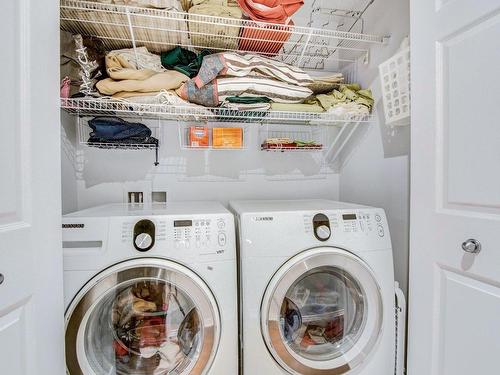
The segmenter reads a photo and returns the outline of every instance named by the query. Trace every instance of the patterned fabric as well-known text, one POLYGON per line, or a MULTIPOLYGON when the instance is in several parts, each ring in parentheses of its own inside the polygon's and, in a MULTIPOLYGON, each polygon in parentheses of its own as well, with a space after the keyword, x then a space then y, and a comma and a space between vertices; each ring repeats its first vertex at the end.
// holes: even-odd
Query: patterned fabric
POLYGON ((304 0, 238 0, 239 5, 252 20, 257 21, 276 23, 284 23, 296 12, 301 8, 304 3, 304 0))
POLYGON ((195 84, 200 88, 212 81, 219 75, 238 77, 244 77, 255 73, 261 75, 294 85, 305 86, 312 84, 313 80, 308 74, 301 69, 284 63, 253 54, 239 54, 231 52, 225 52, 211 55, 205 57, 197 77, 194 78, 195 84))
POLYGON ((211 107, 216 106, 225 101, 229 97, 235 96, 242 97, 266 97, 274 102, 283 103, 301 103, 313 93, 310 89, 263 77, 257 76, 248 76, 240 78, 231 78, 227 77, 215 79, 201 88, 197 87, 193 80, 186 82, 177 92, 180 97, 193 103, 211 107))

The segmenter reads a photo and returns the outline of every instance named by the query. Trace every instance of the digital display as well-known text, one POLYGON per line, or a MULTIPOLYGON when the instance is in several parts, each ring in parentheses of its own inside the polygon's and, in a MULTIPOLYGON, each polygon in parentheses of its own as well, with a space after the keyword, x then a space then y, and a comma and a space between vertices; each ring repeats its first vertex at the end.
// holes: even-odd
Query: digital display
POLYGON ((342 215, 343 219, 344 220, 356 220, 357 218, 356 214, 344 214, 342 215))
POLYGON ((174 222, 174 227, 190 227, 194 224, 192 224, 192 220, 177 220, 175 221, 174 222))

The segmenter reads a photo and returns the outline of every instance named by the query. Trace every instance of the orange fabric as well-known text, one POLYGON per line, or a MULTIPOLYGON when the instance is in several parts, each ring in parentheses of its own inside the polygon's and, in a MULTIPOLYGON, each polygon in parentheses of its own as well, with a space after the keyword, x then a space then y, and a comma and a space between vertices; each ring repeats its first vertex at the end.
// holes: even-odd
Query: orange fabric
POLYGON ((213 148, 243 148, 243 133, 242 128, 212 128, 212 142, 213 148))
POLYGON ((251 19, 255 21, 278 23, 286 23, 295 12, 304 4, 304 0, 238 0, 238 4, 251 19))
POLYGON ((277 55, 285 43, 289 38, 291 34, 291 27, 287 27, 295 25, 291 19, 287 26, 272 29, 258 24, 243 28, 241 36, 239 40, 239 51, 255 52, 263 54, 268 57, 271 57, 277 55))

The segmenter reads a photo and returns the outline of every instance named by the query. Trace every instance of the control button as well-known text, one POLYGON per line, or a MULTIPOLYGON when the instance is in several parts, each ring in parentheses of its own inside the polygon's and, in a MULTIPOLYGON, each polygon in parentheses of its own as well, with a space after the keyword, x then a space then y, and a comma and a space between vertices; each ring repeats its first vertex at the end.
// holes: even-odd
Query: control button
POLYGON ((375 215, 375 220, 378 222, 382 221, 381 220, 381 216, 378 214, 375 215))
POLYGON ((226 244, 226 235, 223 233, 219 233, 218 238, 218 244, 221 246, 225 246, 226 244))
POLYGON ((134 242, 135 242, 136 248, 137 248, 141 250, 146 250, 150 248, 153 242, 153 240, 150 234, 146 233, 142 233, 137 235, 134 242))
POLYGON ((224 220, 219 220, 217 224, 219 229, 223 229, 225 227, 225 223, 224 220))
POLYGON ((382 225, 378 225, 377 228, 378 235, 381 237, 383 237, 385 233, 384 232, 384 227, 383 229, 382 225))

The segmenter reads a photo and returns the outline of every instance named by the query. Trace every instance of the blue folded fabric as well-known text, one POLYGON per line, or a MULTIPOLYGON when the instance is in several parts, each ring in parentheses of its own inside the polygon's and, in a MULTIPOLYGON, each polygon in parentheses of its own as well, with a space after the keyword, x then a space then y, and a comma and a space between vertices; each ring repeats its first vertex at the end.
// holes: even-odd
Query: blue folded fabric
POLYGON ((90 134, 91 138, 99 139, 107 141, 125 140, 131 138, 147 138, 151 136, 152 132, 148 127, 140 123, 131 123, 117 117, 96 117, 88 122, 89 125, 93 131, 90 134))

